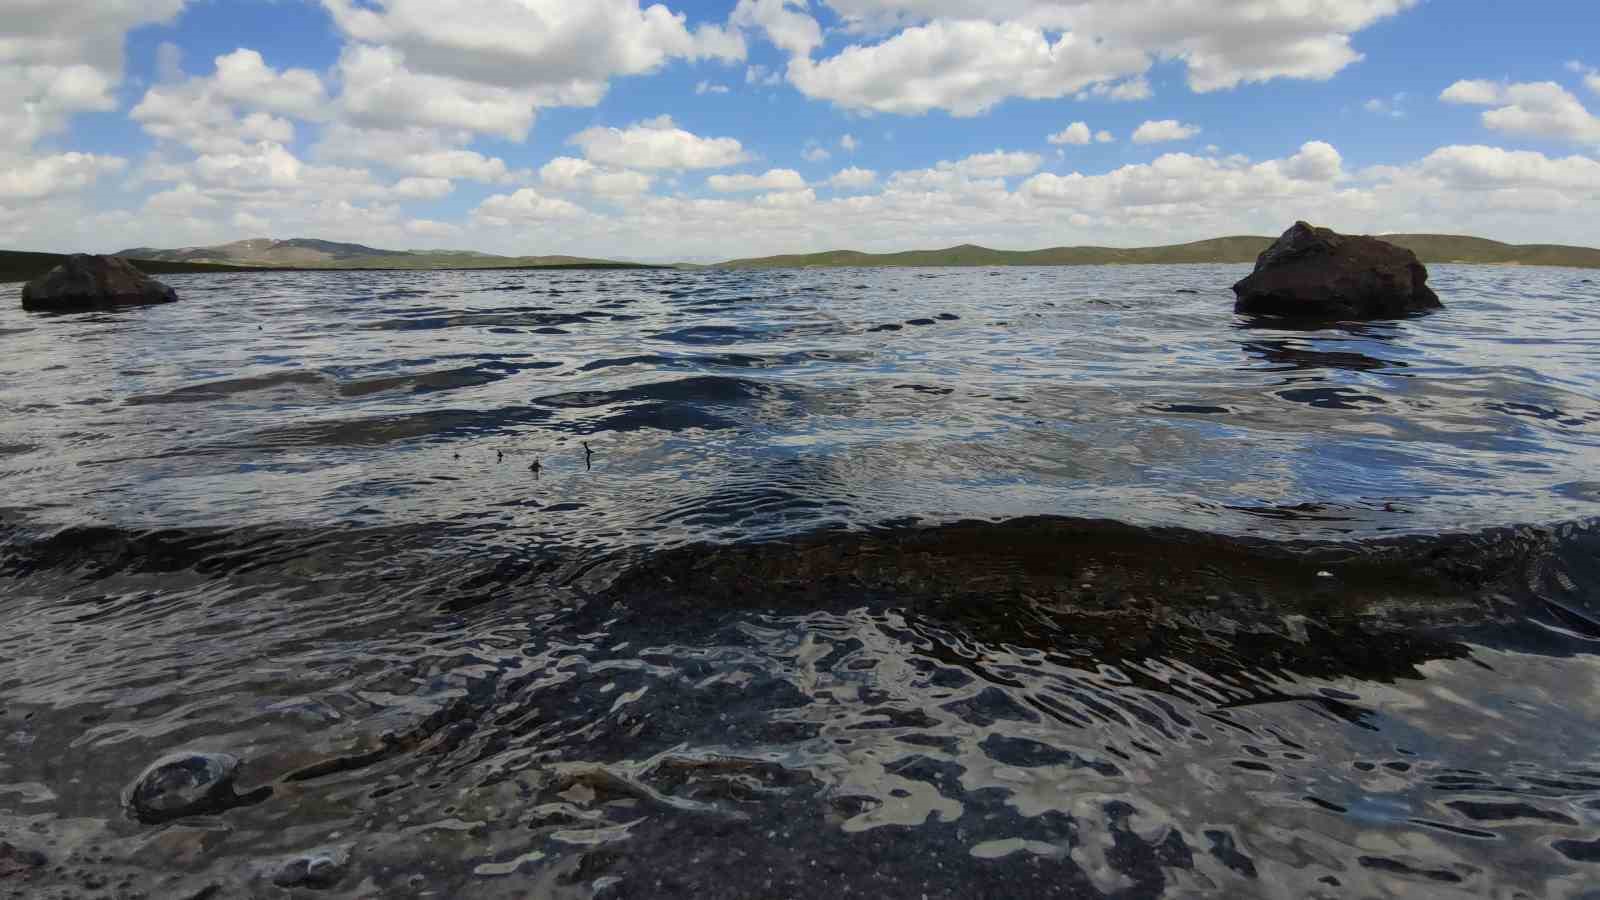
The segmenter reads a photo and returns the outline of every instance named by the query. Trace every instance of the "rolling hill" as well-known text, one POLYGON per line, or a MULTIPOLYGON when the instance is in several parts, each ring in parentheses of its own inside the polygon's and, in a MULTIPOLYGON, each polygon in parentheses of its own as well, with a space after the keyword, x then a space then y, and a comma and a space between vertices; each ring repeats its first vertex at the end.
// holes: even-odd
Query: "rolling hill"
MULTIPOLYGON (((1206 263, 1253 263, 1259 253, 1276 240, 1270 237, 1234 236, 1170 246, 1125 249, 1105 247, 1062 247, 1031 251, 1010 251, 967 245, 935 250, 874 254, 855 251, 840 251, 732 260, 712 268, 754 269, 808 267, 967 266, 1021 266, 1206 263)), ((1555 245, 1512 245, 1480 238, 1444 235, 1383 235, 1384 239, 1414 250, 1425 263, 1475 263, 1600 268, 1600 249, 1555 245)))
POLYGON ((634 268, 636 264, 569 256, 530 256, 510 257, 460 250, 386 250, 363 245, 301 238, 281 241, 259 238, 213 246, 166 249, 144 247, 127 249, 114 254, 134 260, 214 264, 268 268, 339 269, 418 269, 563 267, 634 268))

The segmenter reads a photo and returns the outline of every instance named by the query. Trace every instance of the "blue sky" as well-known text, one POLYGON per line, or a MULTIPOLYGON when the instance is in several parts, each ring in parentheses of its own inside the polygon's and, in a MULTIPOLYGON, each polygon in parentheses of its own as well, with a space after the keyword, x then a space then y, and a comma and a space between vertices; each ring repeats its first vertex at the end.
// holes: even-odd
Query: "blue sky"
POLYGON ((208 244, 250 237, 319 237, 388 246, 454 246, 514 253, 577 253, 641 259, 706 259, 847 247, 882 250, 973 242, 1016 249, 1083 243, 1144 246, 1232 233, 1274 233, 1299 217, 1350 230, 1468 232, 1507 240, 1600 244, 1588 213, 1600 196, 1600 4, 1563 0, 1518 6, 1482 0, 716 0, 645 5, 633 0, 53 0, 0 0, 0 198, 0 246, 58 250, 208 244))

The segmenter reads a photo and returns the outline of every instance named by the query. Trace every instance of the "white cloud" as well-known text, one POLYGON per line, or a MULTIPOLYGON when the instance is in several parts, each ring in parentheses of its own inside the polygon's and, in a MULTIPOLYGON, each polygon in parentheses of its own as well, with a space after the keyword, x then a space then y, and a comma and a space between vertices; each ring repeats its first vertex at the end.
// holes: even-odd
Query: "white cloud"
POLYGON ((403 227, 407 234, 430 240, 449 239, 458 238, 463 234, 463 230, 455 224, 425 219, 414 219, 406 222, 403 227))
POLYGON ((762 65, 751 65, 746 68, 745 79, 747 84, 759 86, 776 86, 782 84, 782 75, 769 69, 762 65))
POLYGON ((452 182, 448 178, 425 177, 407 177, 397 182, 391 191, 397 196, 408 199, 439 199, 449 195, 453 190, 452 182))
POLYGON ((566 220, 584 216, 584 210, 571 202, 557 198, 545 197, 529 187, 508 195, 495 195, 485 199, 473 212, 473 217, 480 222, 493 226, 500 227, 553 220, 566 220))
POLYGON ((380 164, 395 171, 423 177, 468 180, 499 184, 516 178, 502 159, 487 156, 464 147, 471 139, 471 133, 416 126, 393 129, 367 129, 336 122, 324 128, 314 153, 322 159, 380 164))
POLYGON ((414 71, 399 50, 360 45, 346 48, 337 66, 343 87, 340 103, 343 112, 353 124, 377 128, 416 126, 457 129, 521 140, 531 130, 539 105, 593 106, 604 94, 604 84, 576 83, 548 89, 503 86, 414 71))
POLYGON ((858 140, 851 134, 847 134, 840 138, 839 143, 840 148, 847 152, 853 152, 859 148, 860 144, 858 140))
POLYGON ((1106 130, 1101 130, 1095 133, 1095 143, 1111 143, 1115 141, 1115 138, 1112 133, 1106 130))
POLYGON ((1180 122, 1176 120, 1145 121, 1133 132, 1132 139, 1134 143, 1143 144, 1185 140, 1199 134, 1202 129, 1198 126, 1180 122))
POLYGON ((1153 96, 1153 91, 1146 77, 1140 76, 1119 82, 1110 82, 1098 83, 1078 93, 1076 99, 1080 100, 1101 99, 1117 102, 1131 102, 1148 99, 1153 96))
POLYGON ((179 143, 199 153, 236 153, 255 143, 265 141, 286 144, 294 140, 294 123, 273 113, 304 119, 322 119, 329 101, 320 78, 309 70, 273 70, 255 50, 241 49, 214 59, 215 71, 211 76, 165 81, 149 89, 129 115, 154 137, 179 143))
POLYGON ((814 205, 816 201, 815 191, 809 189, 769 193, 756 198, 755 203, 763 207, 777 209, 796 209, 809 207, 814 205))
POLYGON ((1495 106, 1482 114, 1482 123, 1490 129, 1507 133, 1570 141, 1578 143, 1600 145, 1600 118, 1589 112, 1577 97, 1558 84, 1551 82, 1506 84, 1484 81, 1459 81, 1447 88, 1440 99, 1450 103, 1495 106))
POLYGON ((126 161, 118 157, 73 152, 11 163, 0 162, 0 200, 31 200, 63 192, 79 190, 89 185, 103 175, 121 171, 126 165, 126 161))
POLYGON ((803 0, 741 0, 732 22, 759 31, 790 55, 789 80, 805 94, 849 108, 908 114, 941 108, 957 115, 975 115, 1010 97, 1057 98, 1081 91, 1110 99, 1135 100, 1151 96, 1144 76, 1155 59, 1174 59, 1186 66, 1190 88, 1203 92, 1280 78, 1325 80, 1364 57, 1351 46, 1351 35, 1416 5, 1419 0, 1188 0, 1181 4, 1159 0, 822 0, 845 22, 845 32, 870 39, 819 59, 813 58, 822 45, 822 31, 803 0))
POLYGON ((1043 161, 1038 154, 1023 152, 1009 152, 997 150, 992 152, 972 155, 954 163, 942 162, 936 167, 942 170, 950 170, 969 178, 1000 178, 1027 175, 1037 171, 1043 161))
POLYGON ((806 0, 739 0, 730 18, 730 23, 737 27, 762 30, 774 45, 794 56, 809 56, 813 50, 822 44, 822 31, 817 21, 804 11, 807 5, 806 0))
POLYGON ((592 105, 605 93, 609 78, 651 73, 672 59, 739 61, 746 55, 740 35, 709 24, 690 31, 683 16, 658 3, 642 9, 638 0, 388 0, 373 6, 350 0, 322 0, 338 28, 355 41, 396 51, 416 73, 437 76, 460 83, 499 88, 544 99, 546 105, 592 105))
POLYGON ((1069 32, 1052 42, 1039 30, 1012 23, 941 20, 904 30, 878 44, 852 46, 819 62, 798 56, 789 64, 789 80, 809 97, 830 100, 841 107, 913 115, 940 108, 958 116, 979 116, 1007 98, 1051 99, 1066 96, 1092 84, 1141 73, 1149 66, 1144 52, 1095 43, 1069 32))
POLYGON ((724 95, 730 93, 730 88, 725 85, 711 82, 707 80, 703 80, 697 83, 695 90, 696 95, 705 95, 709 94, 724 95))
POLYGON ((1395 118, 1405 118, 1406 114, 1403 106, 1407 96, 1404 92, 1395 94, 1388 98, 1373 98, 1366 100, 1362 107, 1372 114, 1395 118))
POLYGON ((646 174, 624 170, 616 170, 601 168, 586 160, 569 157, 557 157, 540 169, 541 183, 554 190, 614 197, 636 196, 650 190, 654 179, 646 174))
POLYGON ((802 151, 801 155, 804 160, 814 163, 819 163, 824 162, 831 158, 832 154, 818 142, 814 139, 808 141, 802 151))
POLYGON ((125 34, 140 25, 169 21, 183 8, 183 0, 12 0, 0 6, 0 122, 0 152, 26 150, 40 139, 63 130, 73 113, 108 110, 116 108, 115 90, 123 76, 125 34))
POLYGON ((721 193, 732 193, 766 191, 798 191, 806 189, 806 180, 797 172, 790 169, 772 169, 761 175, 740 174, 736 175, 712 175, 707 180, 707 185, 711 190, 721 193))
POLYGON ((213 79, 217 92, 226 99, 246 108, 257 108, 305 119, 317 120, 324 117, 328 100, 324 86, 317 74, 305 69, 288 69, 281 72, 268 67, 258 51, 247 49, 238 49, 232 53, 217 57, 215 61, 216 71, 213 79))
POLYGON ((590 128, 573 136, 568 142, 581 148, 589 161, 625 168, 652 170, 679 170, 721 168, 740 164, 749 158, 738 140, 731 138, 704 138, 676 126, 670 116, 661 116, 623 129, 603 127, 590 128))
POLYGON ((1491 191, 1514 189, 1542 188, 1560 191, 1576 191, 1591 195, 1600 194, 1600 160, 1582 156, 1573 156, 1557 159, 1532 151, 1513 151, 1494 147, 1476 145, 1447 147, 1436 150, 1413 167, 1415 173, 1434 179, 1454 190, 1491 191))
POLYGON ((1072 123, 1061 131, 1048 137, 1049 143, 1057 145, 1087 145, 1093 140, 1093 136, 1087 123, 1079 121, 1072 123))
POLYGON ((828 180, 828 184, 835 189, 855 191, 868 189, 877 182, 877 175, 876 171, 855 167, 849 167, 838 172, 828 180))

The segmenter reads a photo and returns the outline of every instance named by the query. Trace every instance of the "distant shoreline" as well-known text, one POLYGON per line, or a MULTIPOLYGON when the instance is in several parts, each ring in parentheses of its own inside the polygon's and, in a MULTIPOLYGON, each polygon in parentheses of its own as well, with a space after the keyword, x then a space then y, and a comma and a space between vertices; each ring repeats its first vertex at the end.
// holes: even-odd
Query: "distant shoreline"
MULTIPOLYGON (((1143 248, 1061 247, 1027 251, 996 250, 972 244, 943 249, 879 253, 845 250, 739 259, 710 264, 649 264, 599 260, 522 264, 506 256, 500 265, 481 255, 482 265, 376 265, 372 256, 348 266, 335 263, 311 265, 246 265, 128 257, 137 267, 151 275, 214 273, 495 271, 660 270, 734 270, 828 268, 1082 266, 1093 265, 1249 264, 1275 240, 1265 236, 1232 236, 1176 245, 1143 248)), ((1600 249, 1550 244, 1516 245, 1467 236, 1416 234, 1379 235, 1385 240, 1413 250, 1425 264, 1532 266, 1600 269, 1600 249)), ((0 250, 0 282, 28 281, 47 272, 61 262, 62 254, 0 250)), ((167 255, 175 251, 150 251, 167 255)))
MULTIPOLYGON (((559 263, 531 265, 437 266, 424 267, 409 266, 250 266, 213 263, 191 263, 131 258, 130 262, 146 274, 157 275, 225 273, 240 274, 266 274, 300 272, 425 272, 448 271, 558 271, 581 270, 657 270, 674 268, 669 266, 615 262, 559 263)), ((0 283, 25 282, 44 274, 60 264, 66 255, 15 251, 0 251, 0 283)))

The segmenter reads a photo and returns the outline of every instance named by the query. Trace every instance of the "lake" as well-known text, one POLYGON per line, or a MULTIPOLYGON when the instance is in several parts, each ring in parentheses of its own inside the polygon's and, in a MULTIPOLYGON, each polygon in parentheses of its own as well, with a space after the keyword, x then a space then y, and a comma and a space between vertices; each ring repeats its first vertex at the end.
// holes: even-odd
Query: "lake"
POLYGON ((0 839, 49 858, 14 875, 0 852, 0 890, 213 896, 574 897, 1594 896, 1600 865, 1600 292, 1584 270, 1434 266, 1444 312, 1402 321, 1300 327, 1231 313, 1239 266, 875 270, 343 272, 171 276, 180 304, 73 316, 29 314, 0 294, 0 798, 0 839), (149 763, 175 751, 225 752, 243 760, 237 804, 157 826, 130 817, 122 793, 149 763), (285 877, 318 859, 321 883, 285 877))

